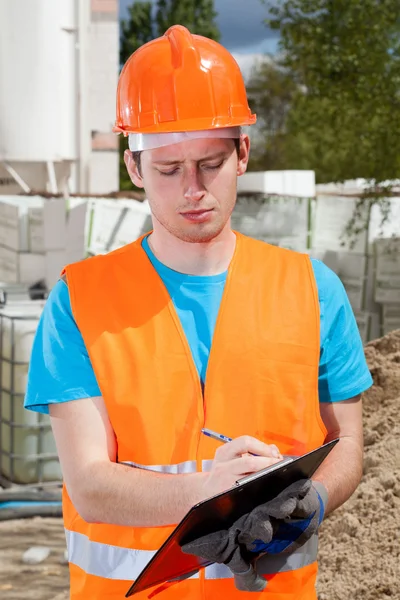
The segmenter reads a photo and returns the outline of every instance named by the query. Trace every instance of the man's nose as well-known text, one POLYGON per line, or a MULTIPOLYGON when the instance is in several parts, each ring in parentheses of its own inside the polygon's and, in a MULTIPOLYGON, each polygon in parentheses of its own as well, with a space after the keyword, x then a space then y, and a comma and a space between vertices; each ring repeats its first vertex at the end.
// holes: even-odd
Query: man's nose
POLYGON ((184 175, 184 196, 187 200, 198 201, 202 199, 205 195, 206 191, 202 182, 201 177, 199 171, 196 167, 191 167, 187 169, 184 175))

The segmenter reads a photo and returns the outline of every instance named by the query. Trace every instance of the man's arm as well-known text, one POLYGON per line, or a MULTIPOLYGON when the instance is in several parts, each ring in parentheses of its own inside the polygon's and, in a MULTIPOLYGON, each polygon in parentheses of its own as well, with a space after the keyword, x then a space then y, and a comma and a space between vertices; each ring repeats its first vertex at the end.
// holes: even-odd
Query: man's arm
POLYGON ((242 436, 218 448, 210 472, 179 475, 164 474, 115 463, 118 447, 102 396, 49 405, 52 426, 66 486, 72 502, 83 519, 87 521, 139 527, 162 526, 179 522, 194 504, 231 487, 236 480, 248 473, 257 471, 277 462, 281 457, 276 457, 276 448, 248 436, 242 436), (250 456, 249 451, 259 456, 250 456))
POLYGON ((115 463, 117 450, 115 438, 102 397, 98 397, 49 406, 52 427, 62 468, 65 483, 72 502, 83 519, 89 522, 104 522, 122 525, 143 526, 168 524, 178 522, 196 501, 196 487, 192 478, 185 475, 168 475, 150 472, 115 463), (150 501, 155 495, 163 497, 164 502, 155 503, 150 501), (174 476, 174 485, 170 486, 170 480, 174 476))
POLYGON ((361 479, 363 470, 363 441, 362 418, 362 405, 361 396, 359 395, 346 401, 327 403, 320 403, 321 416, 327 429, 326 442, 340 437, 340 441, 324 461, 312 479, 323 483, 328 492, 328 501, 326 509, 326 513, 333 511, 341 505, 353 494, 361 479))

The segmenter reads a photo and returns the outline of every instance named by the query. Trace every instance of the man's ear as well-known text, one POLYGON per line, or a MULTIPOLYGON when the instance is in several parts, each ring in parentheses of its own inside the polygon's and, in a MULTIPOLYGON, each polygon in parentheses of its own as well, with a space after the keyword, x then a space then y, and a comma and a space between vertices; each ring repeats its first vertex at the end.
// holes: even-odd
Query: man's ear
POLYGON ((240 176, 246 172, 249 159, 250 144, 250 140, 248 134, 242 134, 240 138, 240 147, 238 161, 237 175, 240 176))
POLYGON ((136 187, 140 188, 144 188, 144 184, 137 165, 132 156, 132 152, 127 148, 124 152, 124 161, 129 175, 132 181, 136 187))

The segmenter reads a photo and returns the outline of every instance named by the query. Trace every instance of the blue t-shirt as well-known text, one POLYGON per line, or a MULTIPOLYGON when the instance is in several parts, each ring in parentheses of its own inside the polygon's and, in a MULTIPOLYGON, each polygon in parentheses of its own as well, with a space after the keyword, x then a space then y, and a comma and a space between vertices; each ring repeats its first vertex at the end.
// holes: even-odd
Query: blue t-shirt
MULTIPOLYGON (((61 279, 52 289, 40 320, 33 344, 25 402, 26 408, 47 414, 49 404, 97 396, 101 395, 83 339, 72 314, 68 288, 61 279)), ((320 402, 334 402, 348 399, 368 389, 373 382, 367 366, 362 343, 356 322, 344 288, 338 277, 320 261, 311 259, 318 290, 320 309, 320 357, 318 386, 320 402)), ((194 361, 202 382, 205 378, 210 348, 216 320, 225 284, 227 272, 212 276, 195 276, 178 273, 162 264, 151 251, 146 238, 141 242, 151 262, 167 288, 181 322, 190 346, 194 361)))

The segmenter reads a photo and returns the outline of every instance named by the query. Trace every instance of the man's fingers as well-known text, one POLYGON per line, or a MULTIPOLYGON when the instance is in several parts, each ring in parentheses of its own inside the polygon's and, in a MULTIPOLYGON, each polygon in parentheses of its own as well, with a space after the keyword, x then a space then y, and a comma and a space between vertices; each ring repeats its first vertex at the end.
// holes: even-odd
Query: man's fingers
POLYGON ((232 474, 239 476, 244 476, 248 474, 257 472, 275 464, 281 460, 279 458, 245 455, 241 457, 231 460, 232 470, 232 474))
POLYGON ((218 448, 215 454, 215 459, 224 461, 233 459, 241 456, 244 454, 249 453, 257 456, 255 457, 263 457, 268 458, 281 459, 282 457, 276 445, 269 445, 251 436, 240 436, 218 448))

